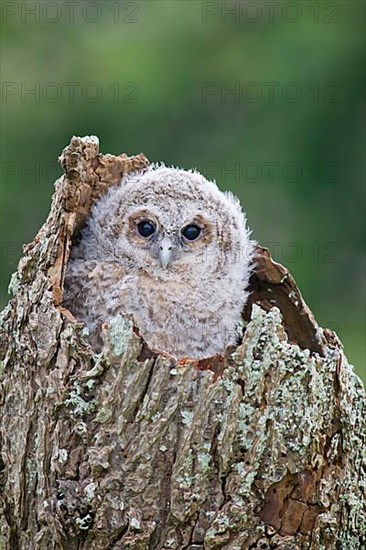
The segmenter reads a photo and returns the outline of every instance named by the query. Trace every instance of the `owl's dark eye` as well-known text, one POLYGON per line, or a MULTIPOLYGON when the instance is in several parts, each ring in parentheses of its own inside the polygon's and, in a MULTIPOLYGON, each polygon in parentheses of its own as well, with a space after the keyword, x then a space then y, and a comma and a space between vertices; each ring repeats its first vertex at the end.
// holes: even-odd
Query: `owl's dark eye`
POLYGON ((183 228, 181 232, 184 238, 190 241, 194 241, 195 240, 200 236, 201 232, 202 231, 200 227, 194 224, 190 224, 183 228))
POLYGON ((156 227, 154 223, 148 220, 145 220, 138 223, 137 228, 140 235, 145 238, 149 237, 155 233, 156 227))

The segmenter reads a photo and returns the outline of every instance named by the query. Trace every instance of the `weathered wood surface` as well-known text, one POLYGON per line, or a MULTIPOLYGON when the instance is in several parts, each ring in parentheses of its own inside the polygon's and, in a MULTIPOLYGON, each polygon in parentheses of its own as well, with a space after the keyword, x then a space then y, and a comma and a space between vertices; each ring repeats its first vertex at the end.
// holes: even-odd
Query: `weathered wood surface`
POLYGON ((4 549, 45 549, 191 549, 318 549, 359 550, 365 542, 365 456, 366 452, 365 395, 361 383, 348 364, 335 333, 319 328, 286 269, 272 261, 267 251, 258 246, 256 270, 251 279, 252 296, 244 314, 246 326, 242 343, 224 356, 197 362, 179 363, 151 352, 138 336, 137 329, 119 317, 105 330, 103 354, 93 355, 80 324, 61 306, 63 277, 73 237, 81 227, 94 201, 127 172, 144 168, 148 162, 142 154, 135 157, 101 155, 96 137, 74 138, 60 157, 66 174, 58 180, 49 217, 33 242, 27 247, 9 286, 14 296, 0 316, 1 402, 0 522, 4 549))

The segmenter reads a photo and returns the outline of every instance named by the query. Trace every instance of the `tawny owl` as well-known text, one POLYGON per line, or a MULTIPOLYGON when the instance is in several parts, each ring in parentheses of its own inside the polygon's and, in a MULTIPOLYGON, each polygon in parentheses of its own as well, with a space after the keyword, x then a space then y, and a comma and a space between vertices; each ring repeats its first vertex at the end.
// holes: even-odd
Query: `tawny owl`
POLYGON ((215 183, 208 181, 198 172, 153 165, 145 171, 127 176, 94 205, 78 244, 74 245, 66 273, 64 305, 88 328, 92 344, 99 351, 101 344, 101 326, 119 314, 131 319, 150 348, 167 353, 178 359, 185 358, 201 359, 224 351, 228 344, 236 344, 243 307, 248 297, 247 285, 251 270, 253 246, 239 202, 232 194, 221 192, 215 183))

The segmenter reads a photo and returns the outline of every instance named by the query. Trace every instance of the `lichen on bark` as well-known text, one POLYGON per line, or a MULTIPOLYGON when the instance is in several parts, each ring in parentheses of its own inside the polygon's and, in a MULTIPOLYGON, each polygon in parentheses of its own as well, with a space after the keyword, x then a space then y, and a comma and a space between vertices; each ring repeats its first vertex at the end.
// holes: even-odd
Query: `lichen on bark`
POLYGON ((5 549, 191 549, 326 549, 359 550, 365 542, 365 447, 366 437, 364 388, 345 358, 340 342, 333 332, 319 328, 287 269, 272 261, 267 251, 258 246, 255 272, 251 279, 251 298, 244 312, 245 330, 239 347, 228 349, 227 354, 200 361, 178 362, 152 352, 139 337, 138 329, 119 316, 104 328, 104 350, 97 356, 89 346, 84 328, 62 305, 63 277, 72 243, 95 201, 126 172, 143 169, 148 163, 145 156, 101 155, 96 137, 74 138, 60 157, 66 174, 56 182, 50 214, 33 242, 27 246, 10 285, 14 296, 0 316, 1 401, 0 524, 5 549))

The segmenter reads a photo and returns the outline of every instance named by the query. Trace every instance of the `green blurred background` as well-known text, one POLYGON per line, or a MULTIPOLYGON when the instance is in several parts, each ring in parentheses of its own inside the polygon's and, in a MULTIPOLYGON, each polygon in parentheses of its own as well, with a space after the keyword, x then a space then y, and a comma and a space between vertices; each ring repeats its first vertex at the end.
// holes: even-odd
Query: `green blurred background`
POLYGON ((46 2, 2 2, 1 251, 1 307, 8 301, 7 285, 21 254, 21 244, 31 241, 48 214, 54 181, 61 173, 56 160, 73 135, 97 134, 103 153, 145 153, 149 159, 188 168, 194 167, 239 196, 256 240, 270 247, 275 258, 290 269, 319 323, 336 331, 343 342, 348 357, 365 380, 365 373, 364 198, 364 62, 365 3, 360 1, 322 2, 217 2, 148 0, 143 2, 46 2))

